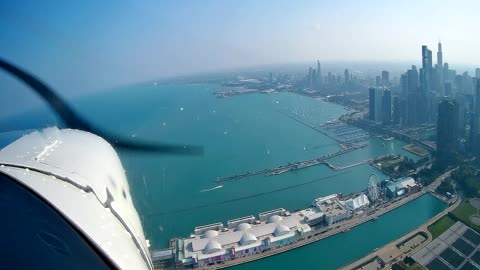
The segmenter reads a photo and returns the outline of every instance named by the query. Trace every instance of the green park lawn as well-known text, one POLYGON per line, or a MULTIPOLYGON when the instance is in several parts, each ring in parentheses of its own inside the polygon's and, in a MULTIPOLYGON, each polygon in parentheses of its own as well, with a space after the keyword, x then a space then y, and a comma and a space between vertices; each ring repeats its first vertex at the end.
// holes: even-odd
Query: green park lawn
POLYGON ((437 238, 440 235, 453 225, 455 222, 454 220, 447 215, 437 221, 433 224, 428 227, 428 229, 432 235, 433 239, 437 238))
POLYGON ((477 209, 476 209, 468 202, 468 199, 465 199, 460 205, 451 212, 453 219, 457 219, 467 225, 476 230, 480 232, 480 226, 475 225, 471 223, 470 218, 470 216, 477 213, 477 209))

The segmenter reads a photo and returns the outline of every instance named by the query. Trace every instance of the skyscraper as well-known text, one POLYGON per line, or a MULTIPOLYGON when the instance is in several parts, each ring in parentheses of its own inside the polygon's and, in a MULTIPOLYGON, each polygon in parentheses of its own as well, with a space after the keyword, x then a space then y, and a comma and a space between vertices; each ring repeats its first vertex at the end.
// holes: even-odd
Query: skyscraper
POLYGON ((435 66, 435 87, 438 89, 434 89, 441 95, 444 95, 444 73, 443 58, 442 45, 440 41, 438 44, 437 59, 437 63, 435 66))
POLYGON ((444 84, 445 96, 450 97, 452 97, 453 94, 452 89, 452 83, 450 82, 445 82, 444 84))
POLYGON ((417 115, 418 123, 424 123, 428 122, 432 120, 432 111, 435 110, 436 112, 436 106, 434 106, 431 98, 432 86, 432 51, 427 48, 424 44, 422 47, 422 68, 420 74, 421 93, 416 99, 418 112, 423 111, 424 113, 417 115))
POLYGON ((387 71, 382 71, 382 83, 385 87, 386 86, 389 84, 389 72, 387 71))
POLYGON ((411 69, 407 71, 406 75, 407 93, 406 100, 405 123, 408 125, 414 125, 420 122, 420 117, 418 112, 421 112, 418 107, 422 104, 420 103, 419 80, 419 74, 415 65, 413 64, 411 69))
POLYGON ((313 77, 312 82, 314 88, 316 88, 318 79, 317 76, 318 73, 317 73, 316 69, 313 69, 312 73, 313 77))
POLYGON ((426 94, 427 93, 431 91, 432 71, 432 51, 427 48, 427 46, 423 45, 422 48, 422 72, 421 76, 422 80, 421 79, 422 92, 426 94))
POLYGON ((450 77, 448 76, 450 75, 449 72, 449 67, 448 63, 444 63, 443 70, 443 77, 444 81, 452 81, 450 77))
POLYGON ((444 168, 453 163, 456 159, 457 146, 458 138, 458 103, 454 100, 444 100, 439 103, 438 108, 437 135, 437 149, 436 153, 437 157, 437 162, 440 168, 444 168))
POLYGON ((382 117, 383 111, 382 107, 383 101, 383 89, 379 88, 376 88, 375 91, 375 122, 383 122, 383 115, 382 117))
POLYGON ((440 41, 438 44, 437 59, 437 63, 435 67, 436 81, 436 87, 438 87, 437 92, 441 94, 442 95, 444 95, 444 81, 443 58, 442 45, 440 41))
POLYGON ((314 71, 312 67, 309 67, 309 70, 307 82, 309 88, 312 88, 313 85, 314 71))
POLYGON ((318 59, 317 62, 317 80, 318 86, 321 86, 322 84, 322 80, 321 65, 318 59))
POLYGON ((344 74, 345 79, 345 83, 348 83, 350 79, 350 74, 348 69, 345 69, 344 74))
POLYGON ((464 92, 463 87, 463 79, 462 75, 456 75, 454 79, 455 89, 456 87, 456 92, 464 92))
POLYGON ((443 67, 443 58, 442 45, 440 41, 438 44, 437 60, 437 64, 441 67, 443 67))
POLYGON ((472 119, 470 129, 470 144, 472 149, 471 149, 473 153, 478 154, 480 153, 480 80, 477 80, 476 89, 474 99, 474 112, 472 116, 472 119))
POLYGON ((335 78, 334 78, 335 76, 330 72, 328 72, 327 79, 327 83, 330 84, 334 84, 335 82, 335 78))
POLYGON ((401 94, 402 98, 406 98, 407 96, 408 87, 407 78, 407 74, 401 74, 400 79, 400 84, 401 94))
POLYGON ((392 108, 391 103, 392 101, 391 94, 390 90, 386 89, 382 91, 382 106, 381 104, 382 110, 382 116, 381 114, 382 122, 386 125, 387 125, 391 124, 392 108))
POLYGON ((462 76, 462 88, 464 92, 464 93, 471 94, 473 93, 473 88, 472 77, 467 73, 469 72, 464 72, 462 76))
POLYGON ((480 68, 476 68, 475 73, 476 74, 475 77, 480 79, 480 68))
POLYGON ((371 87, 369 89, 369 115, 368 115, 370 120, 375 121, 375 88, 371 87))
POLYGON ((399 124, 401 119, 401 115, 402 111, 401 106, 401 98, 397 95, 395 95, 392 100, 392 123, 395 124, 399 124))
POLYGON ((458 126, 457 131, 458 129, 457 137, 462 138, 465 136, 466 126, 466 114, 467 110, 466 105, 467 107, 466 101, 467 95, 461 93, 457 93, 455 97, 455 100, 458 106, 458 126))
POLYGON ((418 92, 419 82, 419 74, 415 65, 414 66, 413 64, 411 69, 407 71, 407 78, 408 92, 418 92))

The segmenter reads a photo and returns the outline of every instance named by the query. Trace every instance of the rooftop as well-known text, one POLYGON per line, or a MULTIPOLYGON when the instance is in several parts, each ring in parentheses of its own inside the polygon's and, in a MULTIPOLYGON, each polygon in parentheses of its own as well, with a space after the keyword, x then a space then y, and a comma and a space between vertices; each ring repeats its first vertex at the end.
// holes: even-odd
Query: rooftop
POLYGON ((345 207, 345 206, 340 203, 337 199, 329 199, 320 204, 319 205, 322 212, 327 216, 336 216, 342 214, 343 214, 348 211, 345 207))
POLYGON ((184 258, 192 257, 203 258, 225 254, 226 249, 233 248, 238 251, 245 249, 251 246, 253 247, 261 244, 261 240, 268 238, 273 242, 293 236, 298 229, 306 233, 312 229, 303 220, 303 215, 298 212, 288 215, 281 216, 279 215, 272 215, 266 220, 262 221, 258 221, 252 224, 246 223, 240 223, 234 228, 226 228, 217 231, 213 230, 205 231, 202 235, 194 234, 189 238, 183 239, 185 248, 184 258))

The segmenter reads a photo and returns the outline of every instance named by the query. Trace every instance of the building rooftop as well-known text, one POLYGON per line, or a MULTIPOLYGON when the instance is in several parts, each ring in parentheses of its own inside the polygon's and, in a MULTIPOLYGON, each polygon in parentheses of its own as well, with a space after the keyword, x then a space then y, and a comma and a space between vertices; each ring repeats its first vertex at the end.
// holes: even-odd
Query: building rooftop
MULTIPOLYGON (((399 179, 389 183, 387 186, 387 190, 388 189, 393 193, 397 191, 397 190, 406 189, 417 186, 418 185, 415 180, 411 177, 409 177, 405 178, 399 179)), ((399 194, 397 195, 401 195, 403 194, 399 194)))
POLYGON ((307 232, 311 230, 310 226, 304 222, 304 215, 298 212, 291 214, 282 216, 276 215, 272 215, 263 221, 258 221, 252 224, 246 223, 240 223, 234 228, 218 230, 207 230, 201 235, 195 234, 188 238, 183 239, 184 243, 184 258, 194 257, 200 259, 225 254, 227 248, 233 248, 237 251, 261 245, 261 240, 268 238, 273 242, 293 236, 297 230, 307 232))
POLYGON ((322 212, 327 216, 335 216, 346 213, 348 211, 345 207, 345 206, 340 203, 337 199, 330 199, 325 201, 319 205, 322 212))

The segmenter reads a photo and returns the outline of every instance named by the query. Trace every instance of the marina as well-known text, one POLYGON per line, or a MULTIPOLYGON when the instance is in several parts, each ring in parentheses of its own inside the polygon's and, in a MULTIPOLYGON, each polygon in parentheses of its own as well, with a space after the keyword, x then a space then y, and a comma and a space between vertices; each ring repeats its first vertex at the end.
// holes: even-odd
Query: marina
POLYGON ((354 147, 360 145, 365 145, 361 143, 366 141, 372 137, 369 133, 355 126, 351 125, 339 120, 329 120, 326 124, 322 124, 317 127, 314 126, 297 117, 291 115, 281 110, 275 109, 276 111, 301 124, 309 128, 321 133, 326 136, 336 141, 340 145, 350 147, 354 147))
POLYGON ((339 120, 331 121, 321 125, 319 128, 323 129, 325 133, 330 134, 330 136, 336 140, 340 143, 345 144, 351 144, 365 141, 373 137, 369 133, 361 129, 354 126, 348 124, 339 120))

